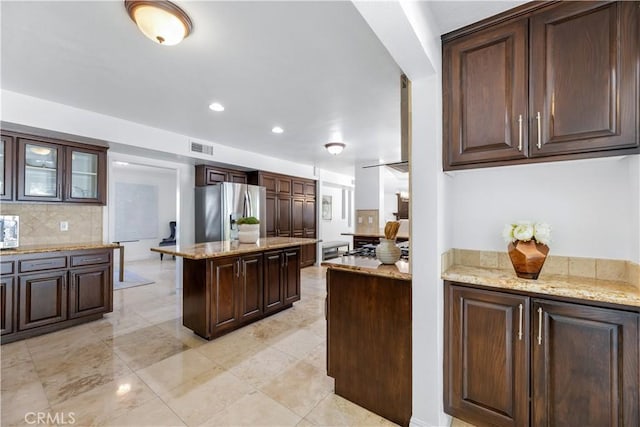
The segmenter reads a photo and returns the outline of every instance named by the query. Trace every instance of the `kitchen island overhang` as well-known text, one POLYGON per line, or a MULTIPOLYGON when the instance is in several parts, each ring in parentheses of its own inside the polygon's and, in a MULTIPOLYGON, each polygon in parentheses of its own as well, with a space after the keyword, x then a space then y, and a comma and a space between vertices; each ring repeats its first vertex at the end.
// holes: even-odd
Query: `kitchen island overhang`
POLYGON ((300 300, 300 246, 316 243, 318 239, 287 237, 262 237, 254 244, 244 244, 237 241, 224 241, 151 248, 151 251, 183 257, 183 325, 205 339, 210 340, 292 306, 294 302, 300 300))

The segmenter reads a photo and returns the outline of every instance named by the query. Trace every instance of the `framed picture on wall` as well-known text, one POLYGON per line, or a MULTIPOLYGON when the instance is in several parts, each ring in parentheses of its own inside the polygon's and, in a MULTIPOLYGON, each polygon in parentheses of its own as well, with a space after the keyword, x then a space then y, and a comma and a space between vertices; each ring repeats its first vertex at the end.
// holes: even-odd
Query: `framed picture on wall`
POLYGON ((323 195, 322 198, 322 219, 325 220, 332 220, 332 196, 328 195, 323 195))

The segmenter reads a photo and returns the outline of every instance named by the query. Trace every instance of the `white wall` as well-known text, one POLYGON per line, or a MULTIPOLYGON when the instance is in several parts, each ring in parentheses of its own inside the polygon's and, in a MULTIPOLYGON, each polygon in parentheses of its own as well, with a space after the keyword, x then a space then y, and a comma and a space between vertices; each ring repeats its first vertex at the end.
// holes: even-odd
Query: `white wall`
POLYGON ((363 168, 364 165, 372 165, 371 160, 362 164, 356 165, 355 176, 355 183, 354 210, 379 210, 379 227, 384 226, 384 212, 385 208, 384 201, 384 171, 384 167, 363 168))
POLYGON ((505 224, 517 220, 539 220, 547 222, 553 227, 551 253, 557 255, 637 260, 640 237, 638 230, 638 180, 632 178, 637 172, 637 156, 627 156, 575 161, 568 161, 519 166, 511 166, 463 171, 448 173, 450 210, 448 216, 453 226, 451 247, 460 248, 505 251, 505 244, 500 233, 505 224))
MULTIPOLYGON (((329 184, 324 184, 321 188, 321 196, 328 195, 332 197, 332 220, 323 220, 321 214, 319 220, 320 238, 325 242, 338 240, 351 242, 351 237, 341 235, 341 233, 349 233, 353 232, 353 220, 350 226, 348 223, 349 216, 348 207, 349 206, 348 199, 350 193, 352 195, 351 188, 347 187, 337 186, 329 184), (345 204, 344 209, 345 215, 343 219, 343 191, 345 192, 344 197, 345 204)), ((320 198, 319 209, 322 209, 320 198)))
POLYGON ((119 203, 118 196, 114 189, 118 183, 125 183, 142 184, 157 187, 158 203, 157 209, 150 210, 145 213, 148 218, 155 217, 157 222, 156 237, 149 239, 143 239, 136 242, 125 243, 125 267, 127 261, 139 260, 160 257, 157 253, 151 252, 149 248, 158 246, 159 242, 170 234, 169 221, 176 221, 177 216, 176 209, 177 205, 176 200, 176 170, 151 166, 141 166, 131 163, 126 166, 120 166, 112 163, 111 173, 109 177, 109 184, 111 197, 109 206, 109 241, 115 240, 115 215, 116 207, 119 203))

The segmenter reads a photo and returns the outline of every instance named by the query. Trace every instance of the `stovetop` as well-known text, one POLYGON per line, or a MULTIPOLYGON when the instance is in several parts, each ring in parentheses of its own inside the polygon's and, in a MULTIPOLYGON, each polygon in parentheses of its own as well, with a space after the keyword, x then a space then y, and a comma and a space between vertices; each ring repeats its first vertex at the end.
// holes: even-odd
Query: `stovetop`
MULTIPOLYGON (((359 248, 348 251, 343 254, 345 256, 355 256, 375 258, 376 254, 376 249, 377 245, 370 244, 366 244, 359 248)), ((401 249, 401 259, 405 260, 409 260, 409 242, 403 242, 395 244, 401 249)))

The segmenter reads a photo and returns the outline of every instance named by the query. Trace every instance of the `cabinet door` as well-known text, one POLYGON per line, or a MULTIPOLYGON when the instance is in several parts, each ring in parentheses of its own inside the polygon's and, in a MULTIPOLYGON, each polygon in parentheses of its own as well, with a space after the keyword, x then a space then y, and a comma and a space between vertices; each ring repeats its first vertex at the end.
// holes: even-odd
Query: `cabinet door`
POLYGON ((444 131, 444 147, 445 169, 449 166, 500 160, 525 158, 527 153, 527 20, 524 19, 479 31, 448 43, 444 47, 444 79, 443 83, 444 131))
POLYGON ((277 178, 274 176, 269 174, 261 173, 260 172, 259 179, 259 185, 265 187, 267 193, 275 193, 277 190, 277 178))
POLYGON ((305 199, 304 203, 303 212, 303 219, 304 237, 315 237, 316 233, 316 203, 315 199, 305 199))
POLYGON ((111 303, 111 285, 112 281, 111 270, 108 265, 71 270, 70 276, 69 293, 69 318, 75 318, 95 314, 109 312, 111 303))
POLYGON ((273 194, 267 193, 265 201, 266 205, 266 237, 273 237, 277 236, 277 197, 273 194))
POLYGON ((312 181, 308 182, 305 182, 304 187, 304 192, 307 197, 315 198, 316 196, 316 181, 312 181))
POLYGON ((15 302, 14 289, 14 277, 0 277, 0 306, 2 310, 0 317, 0 334, 3 335, 14 332, 14 306, 15 302))
POLYGON ((282 278, 284 259, 281 251, 264 252, 264 311, 267 313, 280 309, 284 304, 284 299, 282 285, 282 278))
POLYGON ((262 253, 256 255, 241 257, 241 266, 242 270, 240 276, 241 295, 239 300, 241 305, 240 310, 240 320, 247 321, 257 317, 261 317, 263 310, 263 272, 262 253))
POLYGON ((240 279, 240 258, 228 258, 214 259, 212 271, 213 277, 211 281, 212 285, 212 331, 214 336, 218 336, 221 332, 234 329, 239 322, 238 309, 240 305, 239 300, 239 287, 237 284, 240 279))
POLYGON ((291 226, 291 218, 292 202, 291 198, 285 197, 277 197, 277 236, 292 237, 291 226))
POLYGON ((0 147, 0 200, 13 200, 13 180, 14 146, 13 137, 5 135, 2 135, 0 147))
POLYGON ((23 330, 60 322, 67 319, 67 270, 61 271, 19 276, 19 302, 18 325, 19 330, 23 330))
POLYGON ((305 200, 303 199, 294 198, 292 201, 292 212, 291 216, 292 230, 292 235, 295 237, 303 237, 305 229, 304 226, 304 212, 305 200))
POLYGON ((65 178, 65 201, 70 202, 93 203, 106 204, 106 153, 103 151, 74 148, 66 148, 66 162, 67 168, 65 178))
POLYGON ((292 188, 291 186, 293 196, 300 196, 304 197, 305 195, 305 183, 304 181, 298 180, 293 179, 292 182, 292 188))
POLYGON ((529 424, 529 308, 529 298, 497 292, 466 288, 447 284, 445 290, 445 313, 444 388, 445 412, 473 424, 521 427, 529 424))
POLYGON ((247 175, 244 173, 232 171, 230 171, 228 175, 229 175, 229 178, 230 182, 237 183, 247 184, 247 175))
POLYGON ((531 106, 530 113, 532 121, 530 152, 531 156, 585 152, 616 148, 637 147, 639 143, 637 119, 638 115, 639 97, 637 76, 640 69, 638 58, 640 32, 638 24, 640 13, 637 2, 563 2, 533 15, 531 19, 531 69, 530 82, 531 106))
POLYGON ((205 169, 205 185, 212 185, 228 181, 227 180, 227 175, 226 171, 223 171, 207 167, 205 169))
POLYGON ((18 138, 18 186, 17 199, 23 201, 62 201, 62 182, 63 148, 59 145, 33 140, 18 138))
POLYGON ((639 353, 638 330, 639 315, 636 313, 542 300, 534 300, 532 317, 534 328, 532 361, 533 365, 532 386, 532 424, 536 426, 638 426, 639 353))
POLYGON ((314 265, 316 261, 316 244, 310 244, 306 245, 301 245, 301 260, 300 264, 301 268, 302 268, 314 265))
POLYGON ((285 269, 283 288, 285 305, 300 300, 300 249, 288 249, 283 252, 284 260, 284 271, 285 269))
POLYGON ((279 195, 286 196, 291 196, 292 194, 292 181, 290 178, 279 176, 277 179, 277 192, 279 195))

